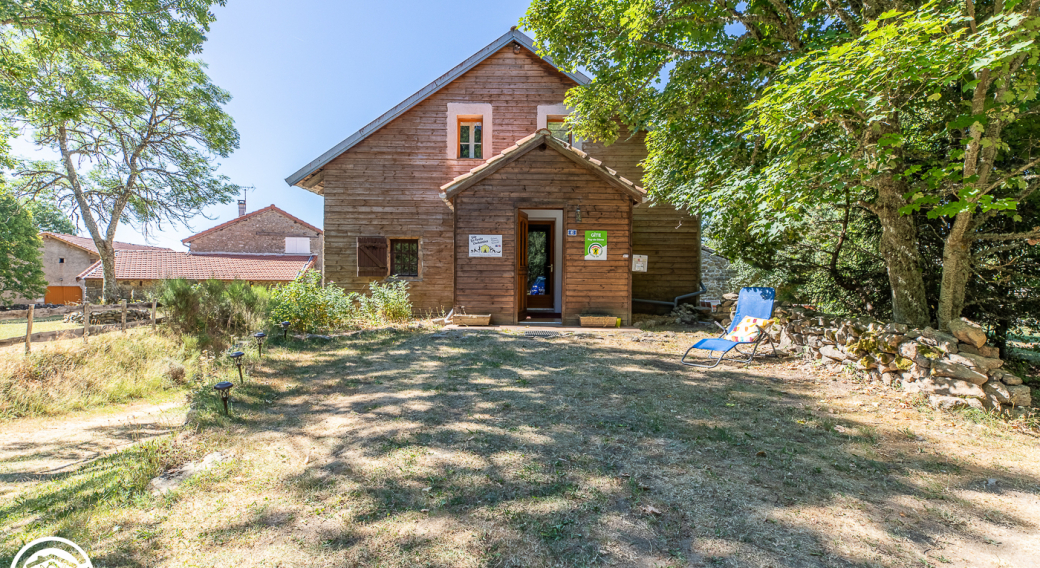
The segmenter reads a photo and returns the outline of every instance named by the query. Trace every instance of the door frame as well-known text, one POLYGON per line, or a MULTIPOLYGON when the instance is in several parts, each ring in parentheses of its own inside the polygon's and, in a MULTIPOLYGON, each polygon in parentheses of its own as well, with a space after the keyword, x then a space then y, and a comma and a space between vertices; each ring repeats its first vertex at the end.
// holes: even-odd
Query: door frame
MULTIPOLYGON (((559 271, 559 283, 560 303, 558 309, 562 319, 567 309, 566 285, 567 267, 567 245, 566 234, 569 222, 568 211, 568 203, 564 201, 557 201, 548 200, 535 203, 527 201, 516 201, 514 228, 518 229, 521 215, 523 210, 532 211, 544 211, 561 212, 561 221, 558 226, 561 233, 560 242, 560 254, 556 261, 554 269, 559 271)), ((518 305, 513 311, 515 319, 514 323, 520 323, 518 305)), ((514 288, 518 285, 516 273, 514 269, 514 288)), ((518 260, 514 259, 514 268, 518 260)))

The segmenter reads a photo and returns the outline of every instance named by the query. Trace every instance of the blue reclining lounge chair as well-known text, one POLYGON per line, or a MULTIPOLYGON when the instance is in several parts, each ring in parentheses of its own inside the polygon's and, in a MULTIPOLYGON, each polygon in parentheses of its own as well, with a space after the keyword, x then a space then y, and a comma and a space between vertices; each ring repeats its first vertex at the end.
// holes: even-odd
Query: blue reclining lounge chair
POLYGON ((746 287, 740 291, 735 315, 728 329, 724 328, 724 333, 718 338, 702 339, 688 349, 680 361, 685 365, 704 368, 713 368, 719 365, 724 359, 749 364, 757 352, 758 345, 765 339, 773 349, 772 356, 776 356, 776 350, 770 337, 759 327, 758 332, 746 341, 735 341, 723 338, 732 333, 742 321, 746 317, 768 320, 772 318, 775 295, 775 289, 766 287, 746 287), (714 358, 716 352, 720 353, 713 363, 700 363, 687 360, 687 356, 695 349, 709 352, 709 357, 714 358), (751 354, 741 350, 742 345, 752 345, 751 354), (733 350, 737 355, 726 356, 733 350))

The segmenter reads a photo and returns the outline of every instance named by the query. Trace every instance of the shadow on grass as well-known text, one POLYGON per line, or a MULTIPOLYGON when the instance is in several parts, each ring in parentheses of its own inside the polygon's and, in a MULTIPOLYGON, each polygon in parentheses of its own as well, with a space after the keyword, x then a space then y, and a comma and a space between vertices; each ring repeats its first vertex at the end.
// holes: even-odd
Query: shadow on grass
MULTIPOLYGON (((194 400, 193 425, 229 439, 275 430, 316 448, 314 459, 277 481, 319 518, 309 530, 314 554, 341 553, 353 562, 410 565, 671 565, 876 566, 875 555, 919 564, 922 553, 951 535, 976 542, 987 537, 981 521, 1028 528, 1033 522, 956 497, 959 490, 1037 492, 1037 480, 983 467, 969 466, 930 452, 914 437, 880 433, 873 425, 816 411, 809 392, 785 381, 781 362, 764 362, 749 370, 727 365, 708 372, 687 368, 659 353, 614 345, 590 338, 532 339, 496 333, 439 334, 386 331, 361 334, 318 344, 272 339, 279 356, 246 363, 257 379, 235 387, 231 416, 225 417, 215 394, 202 388, 194 400), (848 548, 834 546, 834 529, 811 523, 812 510, 848 510, 849 525, 887 535, 889 541, 848 548), (453 536, 462 530, 478 536, 456 545, 453 536), (988 477, 1002 480, 995 488, 983 483, 988 477), (906 549, 888 543, 912 542, 906 549), (923 505, 911 511, 907 500, 923 505)), ((112 462, 92 477, 78 473, 46 484, 56 489, 0 511, 0 517, 22 506, 66 527, 107 497, 105 491, 122 476, 131 480, 115 501, 125 504, 143 492, 137 480, 153 475, 112 462)), ((246 517, 209 527, 200 535, 209 545, 248 544, 265 531, 289 530, 300 513, 259 507, 246 517)), ((125 553, 137 559, 142 552, 130 546, 125 553)))

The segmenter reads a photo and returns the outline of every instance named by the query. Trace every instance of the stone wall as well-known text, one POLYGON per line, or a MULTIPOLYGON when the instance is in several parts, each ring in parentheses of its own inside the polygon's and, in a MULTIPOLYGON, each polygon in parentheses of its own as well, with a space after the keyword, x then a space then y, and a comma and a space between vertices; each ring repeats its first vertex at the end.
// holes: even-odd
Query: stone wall
POLYGON ((849 368, 875 381, 910 392, 926 395, 930 404, 938 408, 968 407, 1004 410, 1032 406, 1031 393, 1020 377, 1005 371, 997 348, 986 344, 986 335, 980 327, 966 320, 960 320, 951 325, 952 335, 931 328, 911 329, 904 324, 884 323, 867 318, 851 318, 820 313, 808 309, 781 305, 774 312, 775 323, 770 330, 770 336, 783 348, 803 355, 831 368, 849 368))
POLYGON ((718 255, 710 248, 701 247, 701 281, 708 290, 697 299, 701 301, 723 302, 723 295, 733 291, 731 281, 735 276, 735 272, 731 267, 728 260, 718 255))

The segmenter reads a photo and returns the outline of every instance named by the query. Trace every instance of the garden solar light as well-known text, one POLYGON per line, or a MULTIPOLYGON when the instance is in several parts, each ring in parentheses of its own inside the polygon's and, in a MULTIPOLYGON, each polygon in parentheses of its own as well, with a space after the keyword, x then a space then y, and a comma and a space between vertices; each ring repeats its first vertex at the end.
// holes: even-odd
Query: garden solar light
POLYGON ((245 353, 240 351, 236 351, 229 354, 229 355, 235 362, 237 366, 240 377, 240 381, 244 382, 242 367, 242 358, 245 353))
POLYGON ((228 404, 230 389, 234 386, 233 383, 227 381, 218 383, 213 387, 219 394, 224 405, 225 415, 228 415, 228 404))
POLYGON ((253 335, 256 340, 258 347, 258 356, 262 356, 262 347, 265 336, 266 338, 266 333, 262 332, 258 332, 253 335))
POLYGON ((287 332, 290 325, 290 321, 284 321, 280 324, 283 330, 283 340, 288 338, 287 337, 287 332))

